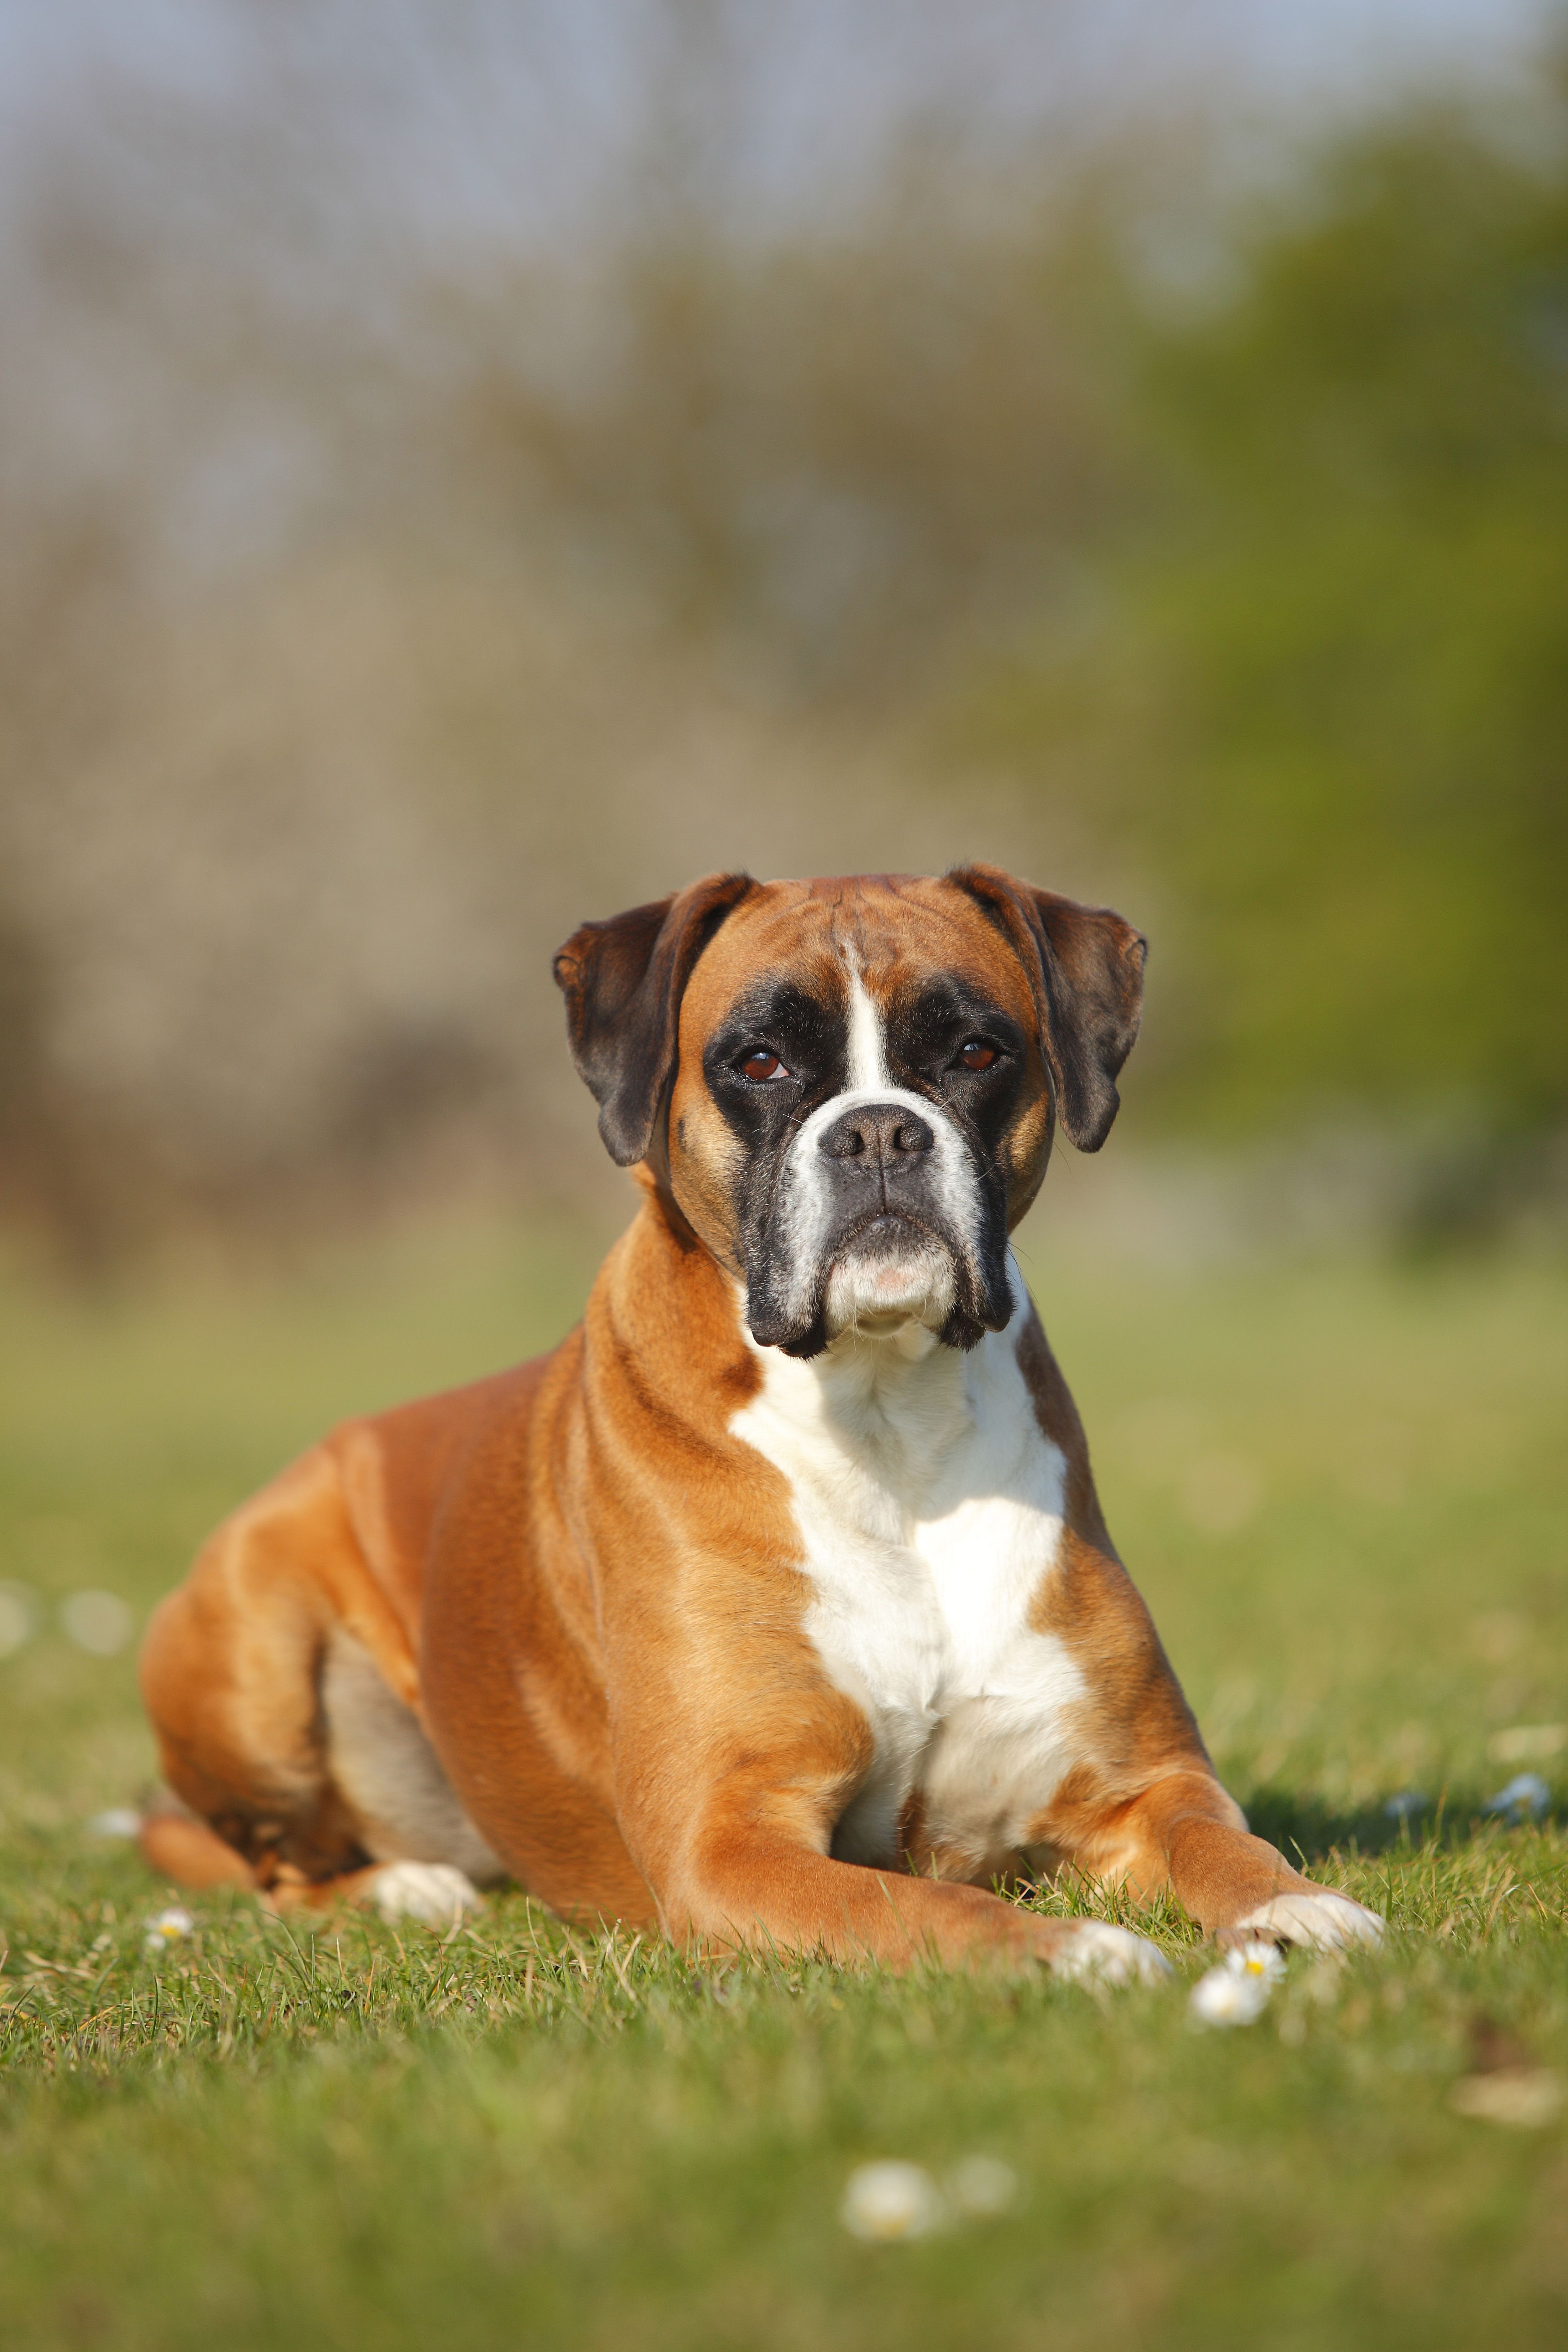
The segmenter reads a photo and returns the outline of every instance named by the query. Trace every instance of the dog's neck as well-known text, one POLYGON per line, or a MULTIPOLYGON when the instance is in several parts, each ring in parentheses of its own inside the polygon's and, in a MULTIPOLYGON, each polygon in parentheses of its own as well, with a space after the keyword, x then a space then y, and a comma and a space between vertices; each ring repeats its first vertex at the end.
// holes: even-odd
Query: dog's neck
POLYGON ((952 1348, 912 1316, 885 1331, 847 1328, 816 1357, 803 1360, 754 1342, 746 1322, 744 1286, 736 1274, 721 1266, 684 1220, 672 1219, 655 1185, 645 1182, 643 1210, 607 1259, 597 1290, 608 1324, 591 1307, 589 1322, 635 1349, 645 1368, 657 1368, 662 1407, 700 1426, 730 1425, 736 1410, 754 1402, 784 1418, 827 1458, 840 1452, 900 1488, 921 1484, 975 1427, 997 1385, 1016 1384, 1017 1351, 1030 1318, 1027 1291, 1015 1261, 1008 1257, 1015 1311, 1003 1331, 984 1333, 968 1351, 952 1348))
POLYGON ((852 1327, 839 1333, 819 1355, 803 1361, 756 1345, 745 1329, 743 1291, 731 1285, 738 1328, 762 1374, 762 1394, 769 1410, 819 1444, 837 1450, 899 1487, 921 1485, 956 1445, 973 1432, 984 1401, 1004 1364, 1013 1364, 1027 1299, 1022 1278, 1010 1262, 1015 1303, 1012 1319, 1002 1332, 986 1332, 969 1351, 947 1346, 913 1317, 880 1333, 852 1327))

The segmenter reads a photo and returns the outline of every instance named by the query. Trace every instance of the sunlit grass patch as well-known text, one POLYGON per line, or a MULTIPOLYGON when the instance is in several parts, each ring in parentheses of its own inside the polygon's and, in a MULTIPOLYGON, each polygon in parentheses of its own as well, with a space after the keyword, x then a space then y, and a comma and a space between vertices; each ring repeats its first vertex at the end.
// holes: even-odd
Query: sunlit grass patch
POLYGON ((1078 2346, 1556 2346, 1567 2319, 1568 1757, 1546 1732, 1568 1715, 1568 1621, 1560 1567, 1567 1517, 1568 1286, 1542 1269, 1415 1283, 1369 1268, 1133 1286, 1103 1269, 1036 1268, 1048 1322, 1088 1420, 1111 1524, 1251 1819, 1314 1877, 1387 1916, 1382 1953, 1291 1955, 1245 2032, 1193 2032, 1187 2003, 1213 1960, 1177 1906, 1071 1878, 1019 1901, 1137 1929, 1174 1963, 1169 1983, 1119 1990, 918 1968, 903 1978, 804 1959, 700 1959, 644 1938, 568 1930, 514 1893, 446 1933, 360 1915, 269 1921, 246 1898, 160 1885, 105 1822, 149 1769, 128 1656, 82 1650, 58 1624, 59 1593, 114 1591, 140 1618, 213 1515, 335 1413, 488 1366, 548 1340, 570 1305, 557 1244, 491 1239, 400 1266, 393 1312, 366 1267, 287 1299, 131 1307, 105 1324, 32 1300, 33 1377, 10 1370, 0 1441, 0 1578, 44 1597, 0 1677, 0 2306, 7 2351, 194 2352, 554 2344, 611 2347, 1078 2346), (1184 1385, 1218 1450, 1264 1465, 1245 1525, 1199 1528, 1131 1406, 1184 1385), (931 2226, 858 2234, 843 2219, 850 2182, 890 2163, 931 2183, 931 2226), (1393 1503, 1349 1493, 1345 1451, 1394 1400, 1418 1473, 1393 1503), (1484 1810, 1522 1769, 1548 1784, 1542 1818, 1484 1810), (958 2189, 975 2164, 1015 2185, 980 2211, 958 2189), (192 1925, 153 1940, 147 1923, 176 1906, 192 1925), (1467 1445, 1478 1413, 1513 1431, 1467 1445))

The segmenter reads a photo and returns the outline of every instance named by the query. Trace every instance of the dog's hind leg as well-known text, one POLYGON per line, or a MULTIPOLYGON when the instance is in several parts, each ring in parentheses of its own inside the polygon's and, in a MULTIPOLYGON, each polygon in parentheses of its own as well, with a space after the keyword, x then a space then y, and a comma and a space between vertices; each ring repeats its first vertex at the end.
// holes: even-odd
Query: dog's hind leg
POLYGON ((363 1901, 388 1915, 445 1919, 479 1899, 462 1865, 481 1864, 489 1850, 447 1853, 438 1831, 430 1853, 412 1853, 383 1814, 406 1813, 413 1782, 436 1811, 444 1789, 458 1828, 465 1825, 414 1711, 417 1678, 409 1636, 366 1559, 346 1504, 338 1450, 331 1443, 306 1455, 221 1527, 200 1554, 186 1581, 155 1612, 143 1645, 140 1675, 169 1786, 185 1811, 153 1811, 142 1825, 142 1847, 152 1866, 183 1885, 251 1886, 274 1908, 320 1907, 341 1899, 363 1901), (404 1736, 366 1749, 365 1718, 396 1726, 404 1736), (349 1722, 349 1737, 334 1741, 333 1697, 349 1722))
POLYGON ((265 1886, 245 1856, 200 1820, 171 1804, 153 1811, 144 1819, 138 1837, 142 1854, 156 1874, 189 1890, 231 1885, 258 1894, 264 1908, 276 1913, 321 1913, 342 1902, 374 1910, 389 1923, 410 1917, 434 1927, 446 1927, 479 1906, 479 1892, 464 1871, 447 1864, 412 1862, 377 1863, 323 1879, 307 1880, 281 1863, 265 1886))
POLYGON ((157 1806, 143 1817, 137 1838, 142 1855, 155 1874, 192 1890, 229 1885, 256 1891, 258 1885, 256 1871, 243 1854, 202 1821, 168 1802, 157 1806))

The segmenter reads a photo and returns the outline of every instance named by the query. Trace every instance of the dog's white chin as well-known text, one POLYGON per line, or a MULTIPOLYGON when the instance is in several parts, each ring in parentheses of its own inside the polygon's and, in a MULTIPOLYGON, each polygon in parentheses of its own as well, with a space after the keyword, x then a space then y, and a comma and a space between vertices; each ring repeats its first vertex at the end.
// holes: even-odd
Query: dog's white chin
POLYGON ((864 1243, 852 1243, 830 1272, 824 1315, 830 1339, 852 1330, 858 1338, 891 1338, 913 1324, 938 1332, 952 1312, 954 1296, 954 1269, 950 1255, 933 1241, 913 1234, 893 1247, 868 1237, 864 1243))

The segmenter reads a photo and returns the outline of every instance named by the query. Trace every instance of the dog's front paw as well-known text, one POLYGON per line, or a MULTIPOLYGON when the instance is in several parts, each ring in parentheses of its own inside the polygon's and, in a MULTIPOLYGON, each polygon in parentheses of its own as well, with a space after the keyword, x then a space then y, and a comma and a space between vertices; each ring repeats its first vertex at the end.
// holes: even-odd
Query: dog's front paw
POLYGON ((408 1917, 433 1927, 448 1928, 467 1913, 482 1909, 482 1897, 464 1872, 451 1865, 404 1860, 385 1865, 374 1874, 366 1890, 370 1903, 388 1924, 408 1917))
POLYGON ((1343 1950, 1358 1946, 1376 1948, 1384 1937, 1385 1923, 1382 1916, 1344 1895, 1328 1890, 1313 1888, 1275 1896, 1237 1921, 1218 1940, 1228 1943, 1261 1937, 1321 1950, 1343 1950))
POLYGON ((1053 1973, 1068 1980, 1123 1986, 1135 1981, 1146 1985, 1157 1984, 1172 1974, 1171 1964, 1153 1943, 1128 1930, 1106 1923, 1088 1921, 1062 1923, 1068 1930, 1048 1955, 1053 1973))

